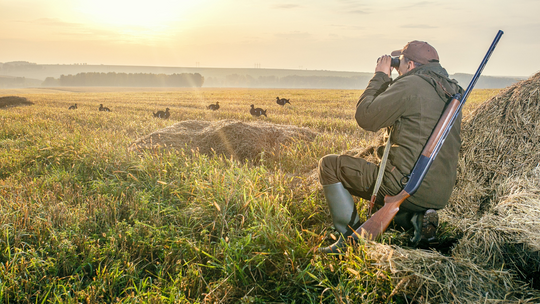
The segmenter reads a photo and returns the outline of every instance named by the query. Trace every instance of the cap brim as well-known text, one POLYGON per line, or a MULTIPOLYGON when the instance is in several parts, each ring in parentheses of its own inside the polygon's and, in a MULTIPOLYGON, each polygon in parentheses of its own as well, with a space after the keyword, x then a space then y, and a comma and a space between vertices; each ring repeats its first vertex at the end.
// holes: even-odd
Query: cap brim
POLYGON ((402 50, 396 50, 392 52, 391 55, 392 56, 398 56, 402 54, 402 50))

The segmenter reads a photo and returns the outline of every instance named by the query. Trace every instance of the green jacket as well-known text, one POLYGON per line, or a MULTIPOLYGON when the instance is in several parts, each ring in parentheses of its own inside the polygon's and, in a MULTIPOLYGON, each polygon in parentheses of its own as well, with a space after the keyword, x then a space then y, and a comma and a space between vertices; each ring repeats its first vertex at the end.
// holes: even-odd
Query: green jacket
MULTIPOLYGON (((384 177, 378 196, 395 195, 403 189, 402 178, 410 174, 430 135, 439 119, 450 96, 463 90, 455 80, 449 79, 446 70, 438 63, 430 63, 414 69, 392 81, 387 74, 380 72, 375 73, 357 104, 355 118, 360 127, 366 130, 375 132, 382 128, 393 127, 393 132, 390 140, 392 144, 384 177)), ((441 209, 447 204, 456 180, 456 172, 459 150, 461 145, 460 132, 461 118, 460 114, 418 190, 406 201, 420 207, 426 208, 441 209)))

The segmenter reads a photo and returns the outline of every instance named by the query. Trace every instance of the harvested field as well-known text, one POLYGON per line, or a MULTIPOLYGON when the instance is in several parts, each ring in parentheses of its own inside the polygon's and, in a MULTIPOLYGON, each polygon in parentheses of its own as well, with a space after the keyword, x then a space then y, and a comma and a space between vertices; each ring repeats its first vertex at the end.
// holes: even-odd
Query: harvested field
POLYGON ((372 133, 359 129, 352 116, 360 91, 322 90, 250 90, 224 89, 131 91, 36 89, 3 91, 5 95, 22 95, 36 105, 0 113, 0 211, 1 216, 0 246, 4 260, 0 272, 2 301, 18 303, 55 301, 82 302, 272 303, 540 303, 538 276, 540 174, 537 162, 538 76, 506 90, 474 90, 465 107, 463 129, 463 145, 457 185, 449 206, 440 212, 439 243, 422 249, 408 248, 409 232, 389 230, 381 241, 355 245, 342 259, 314 254, 313 249, 332 240, 332 222, 316 173, 317 161, 326 154, 347 152, 377 162, 376 149, 383 140, 382 132, 372 133), (250 116, 249 104, 268 106, 272 114, 262 120, 250 116), (152 111, 170 106, 172 114, 169 120, 153 119, 152 111), (282 108, 275 103, 275 95, 294 97, 295 103, 282 108), (119 110, 104 116, 96 110, 101 102, 119 110), (205 106, 220 101, 220 111, 209 111, 205 106), (68 111, 68 105, 78 103, 79 111, 68 111))

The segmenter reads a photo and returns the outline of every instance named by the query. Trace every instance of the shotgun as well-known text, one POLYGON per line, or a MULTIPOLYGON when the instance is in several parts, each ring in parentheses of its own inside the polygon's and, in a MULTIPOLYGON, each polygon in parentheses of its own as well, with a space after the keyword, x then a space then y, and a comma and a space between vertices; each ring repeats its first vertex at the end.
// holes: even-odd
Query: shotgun
POLYGON ((503 31, 499 30, 487 53, 484 58, 463 95, 459 94, 455 94, 452 99, 446 106, 441 117, 436 125, 415 165, 403 190, 395 196, 385 196, 384 201, 384 206, 376 212, 364 223, 357 229, 351 237, 356 240, 360 237, 369 240, 376 240, 387 228, 399 210, 401 203, 414 194, 422 182, 431 164, 435 158, 443 144, 460 112, 468 96, 472 90, 503 33, 503 31))

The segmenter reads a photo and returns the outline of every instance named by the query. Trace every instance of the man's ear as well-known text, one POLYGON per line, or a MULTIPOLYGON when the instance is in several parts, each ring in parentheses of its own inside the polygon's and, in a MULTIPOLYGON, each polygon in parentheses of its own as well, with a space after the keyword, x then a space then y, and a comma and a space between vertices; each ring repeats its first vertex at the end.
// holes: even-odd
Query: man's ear
POLYGON ((408 70, 406 71, 410 71, 415 68, 415 66, 414 61, 410 60, 407 64, 408 64, 408 70))

